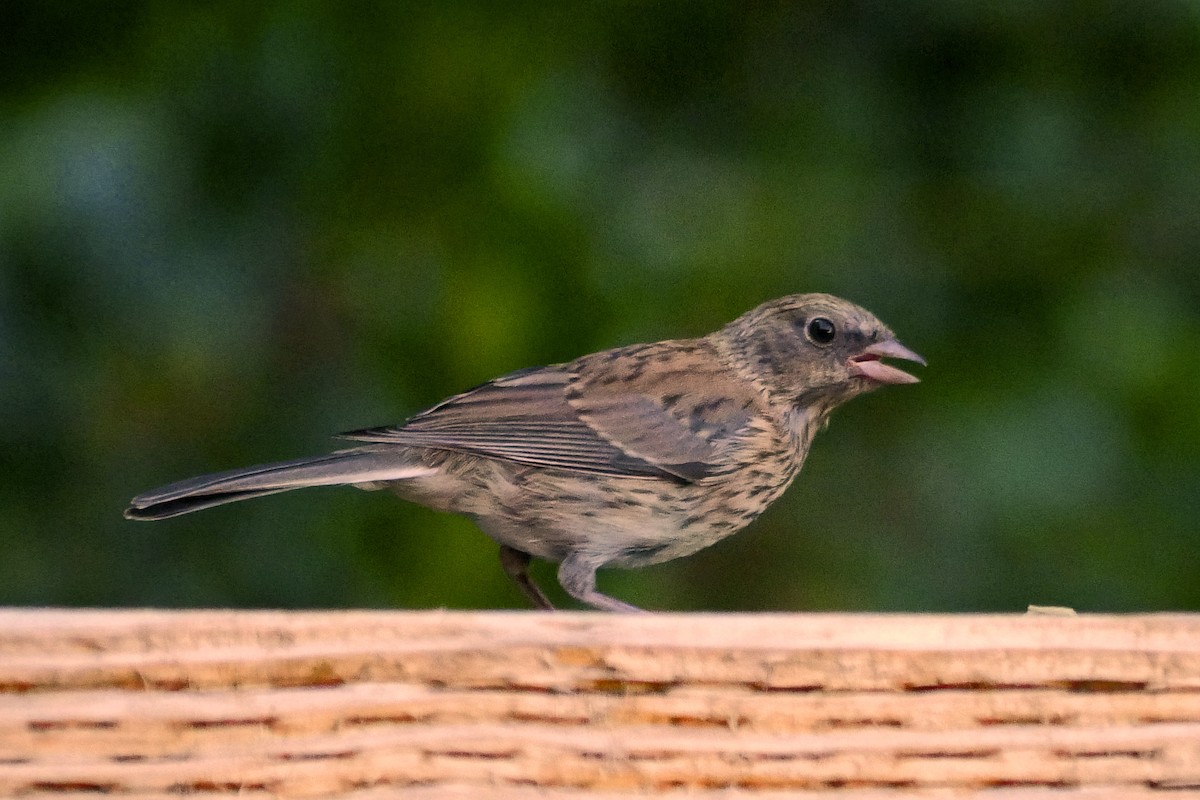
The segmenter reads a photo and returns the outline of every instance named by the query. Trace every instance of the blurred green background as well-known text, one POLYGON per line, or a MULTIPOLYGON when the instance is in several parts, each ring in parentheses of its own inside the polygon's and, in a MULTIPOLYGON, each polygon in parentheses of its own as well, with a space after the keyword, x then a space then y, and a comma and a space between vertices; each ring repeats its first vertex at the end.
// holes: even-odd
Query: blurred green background
POLYGON ((468 522, 375 494, 332 488, 281 495, 156 524, 127 523, 120 515, 130 495, 193 474, 326 451, 339 431, 398 421, 447 395, 507 371, 624 343, 706 333, 767 298, 802 291, 833 291, 872 309, 930 361, 919 386, 886 389, 843 407, 816 445, 798 484, 752 528, 692 558, 640 571, 601 573, 604 590, 658 609, 1022 610, 1031 602, 1098 611, 1200 609, 1200 368, 1200 6, 1193 2, 1006 4, 946 0, 906 3, 368 3, 292 0, 259 4, 7 0, 0 16, 0 471, 0 604, 322 607, 525 607, 499 570, 494 545, 468 522))

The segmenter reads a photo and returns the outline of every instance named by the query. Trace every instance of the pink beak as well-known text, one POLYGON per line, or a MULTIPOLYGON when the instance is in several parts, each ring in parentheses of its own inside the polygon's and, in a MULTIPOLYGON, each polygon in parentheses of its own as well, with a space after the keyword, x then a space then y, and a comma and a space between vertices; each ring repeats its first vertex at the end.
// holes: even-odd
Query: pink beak
POLYGON ((918 378, 888 364, 884 363, 883 358, 895 358, 907 360, 926 365, 926 360, 893 338, 870 345, 859 355, 851 358, 848 362, 851 375, 863 377, 882 384, 906 384, 920 382, 918 378))

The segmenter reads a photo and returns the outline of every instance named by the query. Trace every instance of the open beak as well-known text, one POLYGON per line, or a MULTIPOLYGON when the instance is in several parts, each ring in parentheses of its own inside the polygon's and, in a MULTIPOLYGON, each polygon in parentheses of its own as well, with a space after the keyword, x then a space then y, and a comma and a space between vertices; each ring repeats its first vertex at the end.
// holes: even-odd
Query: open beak
POLYGON ((920 382, 918 378, 886 363, 881 359, 888 358, 902 359, 926 365, 926 360, 893 338, 867 346, 860 354, 849 359, 848 364, 851 375, 863 377, 882 384, 906 384, 920 382))

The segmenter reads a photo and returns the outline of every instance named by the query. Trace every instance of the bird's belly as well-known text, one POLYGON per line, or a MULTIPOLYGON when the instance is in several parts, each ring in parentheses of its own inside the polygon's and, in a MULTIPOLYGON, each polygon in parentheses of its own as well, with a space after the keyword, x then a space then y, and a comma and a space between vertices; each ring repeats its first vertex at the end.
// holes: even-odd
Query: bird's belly
POLYGON ((653 564, 688 555, 731 535, 749 524, 788 487, 796 471, 789 459, 769 460, 691 484, 667 480, 613 476, 587 472, 528 467, 491 459, 451 460, 441 463, 438 479, 396 487, 402 495, 435 508, 461 513, 473 519, 485 533, 498 542, 543 559, 559 561, 571 554, 585 555, 599 563, 630 567, 653 564))
POLYGON ((545 559, 560 560, 569 553, 582 552, 613 566, 636 567, 658 563, 694 553, 744 528, 786 489, 794 473, 785 469, 757 471, 752 485, 734 475, 690 485, 666 481, 559 473, 541 470, 524 484, 499 518, 475 517, 486 532, 504 543, 545 559))

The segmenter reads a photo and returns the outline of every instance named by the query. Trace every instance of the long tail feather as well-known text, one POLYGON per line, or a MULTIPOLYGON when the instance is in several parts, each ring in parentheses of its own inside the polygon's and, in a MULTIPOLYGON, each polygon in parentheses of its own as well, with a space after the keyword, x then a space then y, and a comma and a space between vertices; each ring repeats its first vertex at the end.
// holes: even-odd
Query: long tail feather
POLYGON ((311 486, 375 483, 415 478, 431 474, 436 470, 417 464, 412 464, 398 448, 355 448, 321 456, 260 465, 190 478, 138 495, 125 512, 126 519, 151 520, 163 519, 223 504, 311 486))

